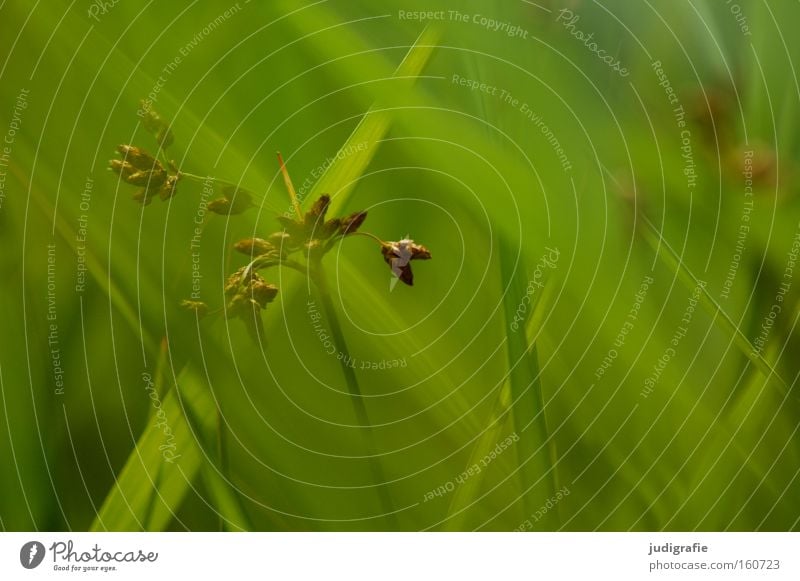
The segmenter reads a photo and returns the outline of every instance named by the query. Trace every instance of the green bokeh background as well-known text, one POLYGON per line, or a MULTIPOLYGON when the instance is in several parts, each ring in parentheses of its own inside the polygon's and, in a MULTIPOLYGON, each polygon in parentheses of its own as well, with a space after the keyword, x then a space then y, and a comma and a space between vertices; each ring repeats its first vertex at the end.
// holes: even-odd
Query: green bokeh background
POLYGON ((10 152, 0 215, 0 383, 3 413, 0 417, 0 523, 5 530, 218 530, 474 530, 794 530, 800 519, 796 324, 800 281, 783 276, 798 227, 798 41, 789 28, 800 16, 797 2, 741 2, 751 35, 744 35, 729 4, 707 1, 605 2, 344 2, 119 2, 92 20, 89 3, 8 1, 0 4, 0 132, 7 131, 20 90, 30 91, 10 152), (230 250, 238 239, 277 230, 274 215, 290 208, 274 155, 281 149, 298 188, 380 109, 390 128, 368 149, 369 163, 353 183, 332 183, 343 211, 370 210, 365 229, 388 241, 409 235, 432 250, 433 261, 414 263, 415 286, 389 290, 389 273, 374 244, 362 237, 349 240, 325 259, 350 352, 360 361, 405 359, 405 368, 356 371, 373 427, 365 444, 337 360, 326 353, 309 320, 307 281, 288 268, 266 275, 282 292, 264 315, 267 346, 254 345, 241 322, 212 316, 199 322, 177 305, 191 293, 191 239, 202 186, 184 180, 175 199, 142 208, 130 199, 133 190, 104 168, 119 142, 155 148, 135 112, 162 74, 166 78, 155 104, 177 136, 170 154, 185 171, 232 180, 257 193, 261 205, 240 216, 212 218, 204 227, 200 252, 203 300, 220 307, 224 277, 247 261, 230 250), (640 394, 680 323, 693 292, 686 273, 703 280, 722 312, 701 304, 649 397, 640 394), (413 10, 459 10, 470 18, 432 22, 417 52, 430 53, 416 82, 393 76, 426 25, 398 15, 413 10), (155 377, 173 429, 184 431, 176 463, 164 462, 152 433, 156 420, 142 373, 155 377), (725 315, 753 342, 785 281, 791 282, 762 353, 773 370, 767 378, 724 324, 725 315), (742 223, 744 150, 754 151, 755 189, 749 230, 728 298, 723 292, 742 223), (679 128, 652 62, 660 61, 686 113, 698 185, 688 189, 679 128), (505 90, 540 115, 569 158, 568 172, 539 128, 503 98, 453 83, 453 74, 505 90), (547 246, 560 252, 535 295, 536 314, 516 333, 509 323, 547 246), (57 393, 48 338, 48 244, 55 244, 54 295, 64 391, 57 393), (627 78, 614 73, 556 20, 564 6, 581 17, 575 24, 628 67, 627 78), (614 343, 646 275, 654 277, 634 326, 602 378, 595 374, 614 343), (465 482, 426 500, 513 433, 520 439, 465 482), (86 214, 91 270, 84 293, 75 292, 80 215, 86 214), (472 22, 476 14, 521 27, 527 37, 511 37, 472 22), (677 269, 647 241, 647 220, 680 260, 677 269), (219 462, 214 401, 225 419, 224 463, 219 462), (162 71, 199 34, 202 38, 170 74, 162 71), (233 5, 237 9, 206 35, 202 30, 233 5), (385 489, 397 514, 387 517, 378 489, 385 489), (89 209, 80 206, 87 179, 93 180, 89 209), (373 447, 388 484, 375 481, 373 447))

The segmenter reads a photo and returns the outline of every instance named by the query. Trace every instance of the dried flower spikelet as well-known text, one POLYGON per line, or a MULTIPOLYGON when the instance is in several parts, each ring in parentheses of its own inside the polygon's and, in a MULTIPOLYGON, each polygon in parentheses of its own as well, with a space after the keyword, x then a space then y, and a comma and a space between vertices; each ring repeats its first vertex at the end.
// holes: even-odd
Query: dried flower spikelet
POLYGON ((144 171, 139 171, 123 177, 126 182, 132 185, 143 186, 149 189, 153 189, 160 188, 166 181, 169 175, 163 170, 148 170, 144 171))
POLYGON ((269 236, 269 239, 273 245, 279 248, 286 242, 289 237, 289 234, 285 232, 275 232, 269 236))
POLYGON ((339 231, 341 221, 337 217, 326 221, 326 216, 330 203, 330 196, 327 194, 322 194, 315 202, 303 218, 304 229, 307 240, 315 239, 322 240, 326 240, 339 231))
POLYGON ((275 299, 278 293, 278 288, 268 283, 255 272, 244 267, 229 277, 225 287, 225 294, 228 299, 227 306, 227 314, 228 318, 237 317, 242 319, 252 332, 252 324, 260 325, 259 312, 275 299))
POLYGON ((109 168, 119 175, 121 179, 127 183, 141 187, 134 195, 133 199, 144 205, 149 204, 153 196, 157 194, 164 200, 174 195, 178 176, 170 176, 161 163, 146 151, 135 146, 123 144, 116 148, 117 152, 122 155, 124 159, 112 159, 109 163, 109 168))
POLYGON ((179 177, 178 175, 172 175, 167 177, 167 178, 159 190, 159 196, 163 202, 174 196, 177 192, 177 188, 176 188, 179 177))
POLYGON ((162 170, 164 169, 161 163, 144 149, 134 146, 125 144, 117 145, 117 152, 123 156, 123 160, 129 163, 137 169, 141 171, 156 170, 162 170))
POLYGON ((223 198, 215 199, 208 203, 207 209, 212 212, 221 215, 225 215, 229 214, 230 204, 229 200, 223 198))
POLYGON ((278 293, 278 288, 262 280, 256 280, 249 287, 252 299, 263 309, 271 302, 275 299, 278 293))
POLYGON ((230 200, 232 204, 245 204, 249 207, 253 203, 251 194, 246 189, 233 186, 225 186, 222 190, 222 194, 226 199, 230 200))
POLYGON ((325 240, 338 233, 341 227, 341 220, 337 217, 332 219, 328 220, 318 226, 314 230, 314 237, 323 240, 325 240))
POLYGON ((367 215, 367 211, 359 211, 339 220, 339 234, 343 236, 356 232, 366 219, 367 215))
POLYGON ((149 205, 156 194, 156 190, 145 188, 140 188, 133 194, 132 198, 136 201, 142 205, 149 205))
POLYGON ((129 176, 139 171, 132 165, 129 162, 118 159, 113 159, 109 161, 109 169, 120 176, 124 181, 129 176))
POLYGON ((294 249, 292 246, 291 238, 289 234, 285 232, 275 232, 268 237, 271 243, 280 255, 286 255, 294 249))
POLYGON ((314 203, 305 215, 304 220, 307 225, 312 225, 318 222, 320 217, 323 221, 330 203, 330 196, 327 194, 322 194, 314 203))
POLYGON ((242 213, 253 206, 252 198, 246 190, 230 186, 223 189, 223 197, 211 201, 208 205, 208 210, 221 215, 232 215, 242 213))
POLYGON ((407 285, 413 286, 413 273, 410 265, 410 261, 415 260, 426 260, 431 258, 431 253, 427 248, 414 242, 413 240, 407 238, 396 242, 388 242, 381 245, 381 251, 385 261, 390 267, 394 275, 407 285))
POLYGON ((232 204, 231 201, 225 198, 218 198, 208 203, 208 210, 219 215, 235 215, 243 212, 248 208, 243 208, 235 204, 232 204))
POLYGON ((277 219, 284 229, 285 236, 279 241, 289 250, 303 249, 306 255, 321 256, 331 248, 335 238, 356 232, 367 216, 365 211, 357 212, 344 218, 325 219, 329 208, 331 199, 328 194, 322 194, 305 214, 299 219, 287 216, 278 216, 277 219))
POLYGON ((284 230, 285 238, 284 243, 295 248, 302 244, 306 237, 306 228, 304 222, 299 222, 292 218, 283 215, 275 217, 284 230))
POLYGON ((198 318, 201 318, 208 314, 209 309, 207 304, 203 302, 199 301, 189 300, 183 300, 181 303, 181 307, 189 311, 194 311, 198 318))
POLYGON ((306 242, 303 246, 303 251, 306 256, 312 259, 321 256, 323 252, 324 248, 320 240, 316 239, 311 239, 306 242))
POLYGON ((239 252, 251 256, 258 256, 278 251, 273 244, 263 239, 254 237, 254 238, 243 239, 234 244, 234 248, 239 252))

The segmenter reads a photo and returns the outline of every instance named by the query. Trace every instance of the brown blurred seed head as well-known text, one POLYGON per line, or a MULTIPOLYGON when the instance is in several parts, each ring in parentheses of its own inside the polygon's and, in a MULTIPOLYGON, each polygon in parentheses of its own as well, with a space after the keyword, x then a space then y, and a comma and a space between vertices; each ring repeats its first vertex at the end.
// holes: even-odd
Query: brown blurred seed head
POLYGON ((167 178, 159 190, 159 196, 163 202, 174 196, 177 192, 177 182, 180 176, 174 175, 166 177, 167 178))
POLYGON ((356 232, 366 219, 367 215, 367 211, 361 211, 352 214, 340 220, 339 227, 339 235, 347 235, 356 232))
POLYGON ((138 171, 134 166, 129 163, 129 162, 117 159, 112 159, 109 163, 109 168, 114 172, 124 179, 138 171))
POLYGON ((249 256, 257 256, 267 254, 277 250, 273 244, 261 238, 249 238, 241 240, 234 244, 235 250, 249 256))
POLYGON ((267 305, 274 300, 278 293, 278 288, 275 286, 265 282, 262 280, 254 281, 252 285, 249 287, 253 300, 255 300, 262 309, 266 308, 267 305))
POLYGON ((220 198, 210 201, 207 207, 209 211, 221 215, 226 215, 230 214, 230 201, 225 198, 220 198))
POLYGON ((198 317, 201 318, 205 316, 208 313, 209 309, 207 304, 203 302, 199 301, 187 300, 183 300, 180 306, 187 310, 195 312, 198 317))
POLYGON ((228 317, 252 317, 254 310, 262 309, 277 296, 278 288, 268 283, 255 271, 246 267, 242 267, 226 279, 225 294, 228 299, 227 308, 228 317))
POLYGON ((164 169, 160 162, 145 150, 135 146, 124 144, 117 146, 117 151, 123 156, 123 160, 129 163, 138 170, 142 171, 159 170, 164 169))
POLYGON ((321 256, 324 248, 319 239, 313 239, 306 242, 303 247, 303 251, 306 256, 310 258, 315 258, 321 256))
POLYGON ((161 187, 166 181, 168 176, 166 172, 162 170, 149 170, 145 171, 135 171, 137 172, 121 177, 128 183, 132 185, 143 186, 149 189, 156 189, 161 187))

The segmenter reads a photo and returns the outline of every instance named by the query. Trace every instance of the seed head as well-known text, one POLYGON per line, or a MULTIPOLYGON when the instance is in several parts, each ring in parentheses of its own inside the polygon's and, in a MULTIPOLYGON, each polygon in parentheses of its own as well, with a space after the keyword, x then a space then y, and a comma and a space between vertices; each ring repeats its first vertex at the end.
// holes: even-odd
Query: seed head
POLYGON ((249 238, 238 241, 234 246, 237 251, 250 256, 258 256, 270 253, 277 252, 277 250, 273 244, 261 238, 249 238))
POLYGON ((278 292, 278 288, 268 283, 257 273, 252 269, 242 267, 229 277, 225 286, 225 294, 228 299, 227 309, 229 317, 247 315, 251 315, 254 309, 258 311, 265 308, 268 303, 273 301, 278 292))
POLYGON ((125 144, 117 145, 117 151, 123 158, 123 160, 129 163, 138 170, 143 171, 159 169, 164 169, 160 162, 145 150, 135 146, 125 144))
POLYGON ((367 216, 367 211, 361 211, 352 214, 340 220, 339 229, 339 234, 343 236, 350 234, 355 233, 365 220, 367 216))
POLYGON ((181 301, 181 307, 187 310, 195 312, 198 318, 202 318, 208 313, 209 309, 206 303, 200 301, 186 300, 181 301))

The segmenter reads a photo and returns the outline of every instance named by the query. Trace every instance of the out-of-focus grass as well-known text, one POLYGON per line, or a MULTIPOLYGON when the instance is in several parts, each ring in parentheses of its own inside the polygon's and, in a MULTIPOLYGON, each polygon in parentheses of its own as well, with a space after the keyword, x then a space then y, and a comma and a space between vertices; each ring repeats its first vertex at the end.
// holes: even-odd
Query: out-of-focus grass
MULTIPOLYGON (((240 217, 209 219, 201 237, 202 295, 211 305, 221 305, 223 276, 244 263, 229 251, 233 241, 278 229, 272 215, 289 208, 273 156, 281 148, 305 200, 325 190, 339 193, 337 211, 369 210, 368 230, 390 241, 408 234, 432 249, 433 260, 415 265, 415 287, 388 292, 388 269, 368 239, 351 239, 326 260, 351 351, 362 361, 406 358, 407 366, 389 371, 357 370, 398 517, 399 528, 517 528, 552 497, 552 472, 570 493, 535 528, 595 529, 789 529, 798 527, 797 366, 797 288, 794 280, 762 354, 787 386, 784 391, 753 366, 729 329, 700 307, 649 398, 639 394, 684 314, 692 291, 635 231, 643 214, 752 344, 773 304, 800 217, 797 199, 797 79, 791 59, 800 48, 784 24, 796 21, 800 7, 792 3, 747 4, 752 37, 742 37, 725 4, 701 1, 677 9, 672 3, 572 2, 582 25, 629 66, 631 77, 620 79, 554 21, 554 14, 526 3, 452 2, 445 7, 521 25, 531 38, 510 38, 468 22, 437 22, 441 35, 426 50, 424 75, 415 84, 391 78, 425 25, 396 17, 399 10, 431 9, 420 2, 329 2, 310 5, 249 3, 195 47, 168 76, 155 106, 174 123, 176 161, 188 171, 235 180, 263 197, 263 207, 240 217), (703 89, 729 92, 733 105, 714 119, 723 132, 709 139, 700 119, 689 120, 700 185, 689 194, 673 112, 650 66, 659 59, 686 109, 704 105, 703 89), (534 334, 509 336, 507 315, 546 245, 560 249, 551 298, 534 334), (750 147, 768 170, 757 184, 747 241, 729 299, 719 298, 736 245, 742 210, 741 150, 750 147), (548 419, 518 433, 523 440, 454 492, 425 501, 426 493, 452 480, 475 461, 477 449, 543 410, 548 419), (569 156, 573 171, 563 172, 551 146, 516 106, 451 82, 454 74, 500 87, 541 114, 569 156), (367 152, 334 166, 318 183, 311 172, 384 114, 393 119, 365 137, 367 152), (645 275, 655 279, 613 364, 598 378, 596 372, 616 340, 645 275), (502 386, 511 386, 509 419, 489 430, 502 386), (769 174, 772 155, 779 159, 777 187, 769 174)), ((140 209, 104 167, 117 142, 150 143, 136 121, 135 109, 182 47, 225 8, 209 5, 141 7, 119 3, 96 24, 79 8, 58 1, 43 8, 12 0, 0 7, 1 133, 20 88, 31 92, 12 151, 0 211, 1 269, 0 442, 0 518, 4 529, 217 529, 221 513, 227 528, 351 530, 386 528, 361 440, 350 428, 355 418, 335 359, 326 355, 306 315, 305 280, 285 270, 273 278, 285 291, 266 313, 267 348, 256 349, 238 321, 197 320, 176 307, 191 291, 191 241, 201 186, 182 181, 175 199, 140 209), (164 336, 171 385, 162 399, 186 450, 177 465, 162 463, 142 372, 155 373, 164 336), (65 394, 55 394, 49 343, 47 245, 54 244, 58 345, 65 372, 65 394), (86 213, 91 269, 85 293, 75 293, 79 218, 86 213), (215 451, 216 406, 227 423, 225 471, 215 451), (87 178, 93 179, 89 209, 79 206, 87 178)))

